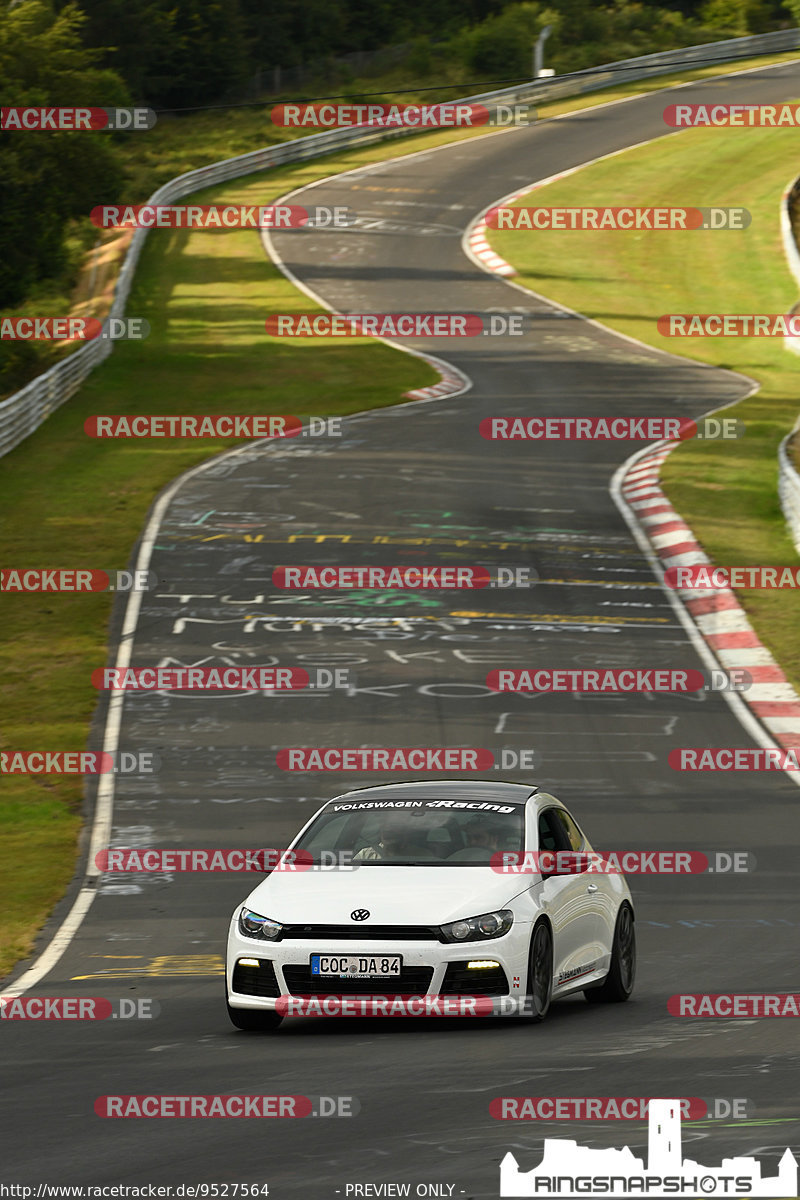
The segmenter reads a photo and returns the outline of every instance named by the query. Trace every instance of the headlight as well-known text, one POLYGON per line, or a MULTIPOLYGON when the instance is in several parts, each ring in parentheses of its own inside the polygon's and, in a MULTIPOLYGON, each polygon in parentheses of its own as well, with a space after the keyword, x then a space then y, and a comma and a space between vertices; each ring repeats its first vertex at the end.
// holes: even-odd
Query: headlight
POLYGON ((279 923, 243 907, 240 912, 238 920, 239 932, 246 937, 276 941, 280 940, 283 926, 279 923))
POLYGON ((499 937, 507 933, 513 925, 513 914, 511 910, 500 910, 457 921, 439 927, 446 942, 452 942, 482 941, 499 937))

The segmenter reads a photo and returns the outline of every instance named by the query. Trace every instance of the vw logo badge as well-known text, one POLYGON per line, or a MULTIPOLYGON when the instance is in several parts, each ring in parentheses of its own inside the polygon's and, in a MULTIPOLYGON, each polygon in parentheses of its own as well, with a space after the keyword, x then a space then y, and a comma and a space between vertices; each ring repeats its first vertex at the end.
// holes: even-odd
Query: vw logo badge
POLYGON ((370 915, 370 911, 363 908, 359 908, 352 911, 350 915, 352 920, 357 921, 363 921, 368 919, 370 915))

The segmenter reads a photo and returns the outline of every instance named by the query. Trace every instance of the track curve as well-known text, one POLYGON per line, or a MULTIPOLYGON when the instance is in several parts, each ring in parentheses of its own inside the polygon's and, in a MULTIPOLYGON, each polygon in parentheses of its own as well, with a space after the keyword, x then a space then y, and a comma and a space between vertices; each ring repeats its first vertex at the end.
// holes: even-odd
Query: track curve
MULTIPOLYGON (((152 782, 118 779, 114 818, 115 843, 181 847, 283 845, 321 798, 372 778, 292 776, 274 766, 275 751, 291 745, 453 745, 534 747, 537 780, 573 807, 601 848, 748 849, 760 866, 751 876, 632 879, 642 957, 637 992, 629 1005, 601 1011, 576 998, 554 1007, 546 1024, 421 1021, 294 1021, 270 1038, 237 1034, 226 1025, 219 970, 228 914, 250 885, 240 876, 102 877, 87 918, 36 993, 155 997, 162 1007, 158 1020, 100 1025, 4 1025, 6 1168, 8 1178, 73 1183, 270 1182, 270 1196, 333 1197, 349 1183, 453 1182, 455 1196, 496 1196, 498 1161, 512 1148, 526 1169, 539 1160, 544 1134, 643 1150, 645 1126, 506 1125, 489 1117, 489 1101, 498 1095, 748 1096, 766 1123, 684 1127, 700 1159, 760 1153, 766 1167, 800 1137, 794 1052, 782 1021, 681 1022, 667 1016, 666 999, 674 991, 793 990, 797 943, 797 791, 784 777, 686 779, 668 769, 665 752, 675 744, 748 745, 750 740, 721 697, 513 697, 488 694, 483 680, 491 666, 702 666, 609 494, 609 481, 631 448, 607 443, 493 444, 478 437, 477 421, 493 414, 697 415, 745 394, 743 379, 659 354, 520 294, 479 271, 461 252, 460 236, 473 214, 516 187, 666 131, 658 94, 376 165, 316 185, 313 199, 386 219, 392 231, 273 235, 276 251, 301 282, 339 311, 483 311, 521 306, 531 315, 531 334, 443 347, 437 342, 410 342, 451 362, 473 381, 465 396, 353 417, 339 441, 247 447, 183 478, 165 508, 151 558, 162 587, 144 598, 131 648, 134 665, 290 662, 355 669, 356 694, 288 698, 131 695, 123 705, 121 745, 159 750, 165 766, 152 782), (543 581, 533 589, 386 603, 359 596, 338 604, 270 589, 270 567, 279 563, 384 563, 415 563, 477 562, 532 567, 543 581), (108 1093, 260 1093, 357 1096, 362 1110, 353 1120, 263 1122, 103 1121, 93 1114, 95 1097, 108 1093)), ((682 99, 770 102, 796 94, 797 69, 788 65, 684 87, 682 99)))

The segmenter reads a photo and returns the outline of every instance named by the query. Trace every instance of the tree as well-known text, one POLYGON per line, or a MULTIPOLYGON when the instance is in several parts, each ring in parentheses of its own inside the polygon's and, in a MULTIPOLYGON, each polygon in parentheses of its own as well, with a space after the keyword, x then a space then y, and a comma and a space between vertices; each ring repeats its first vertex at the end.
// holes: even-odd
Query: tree
MULTIPOLYGON (((85 216, 96 203, 113 201, 120 192, 122 175, 110 136, 99 132, 19 131, 3 134, 0 146, 0 173, 4 181, 4 201, 0 215, 0 308, 18 303, 36 281, 57 275, 64 265, 67 228, 71 220, 85 216)), ((96 68, 94 55, 83 46, 80 34, 85 18, 73 3, 56 13, 46 0, 18 0, 0 7, 0 89, 9 107, 69 106, 112 107, 130 102, 123 83, 115 73, 96 68)))
POLYGON ((239 0, 80 0, 89 19, 84 35, 86 46, 103 47, 103 62, 121 73, 138 102, 157 108, 179 108, 212 104, 235 93, 246 79, 251 66, 239 0))

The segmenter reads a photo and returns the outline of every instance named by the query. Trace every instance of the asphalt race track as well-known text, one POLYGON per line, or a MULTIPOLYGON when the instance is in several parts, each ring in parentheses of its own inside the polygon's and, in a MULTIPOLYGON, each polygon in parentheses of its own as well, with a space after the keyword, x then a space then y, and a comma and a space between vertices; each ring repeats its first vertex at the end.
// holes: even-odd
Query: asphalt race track
MULTIPOLYGON (((535 751, 534 772, 497 771, 498 777, 533 779, 571 805, 597 848, 751 851, 758 869, 743 875, 632 877, 640 955, 637 989, 630 1004, 602 1008, 574 998, 554 1007, 542 1027, 515 1020, 287 1020, 276 1034, 248 1035, 230 1027, 223 1003, 222 958, 229 914, 254 883, 244 874, 106 875, 76 938, 34 994, 153 998, 161 1008, 154 1021, 7 1023, 2 1028, 4 1173, 9 1180, 69 1183, 270 1183, 270 1196, 331 1200, 352 1183, 454 1184, 454 1197, 497 1196, 499 1161, 510 1148, 526 1170, 539 1162, 544 1135, 646 1151, 644 1123, 508 1123, 488 1115, 494 1096, 690 1096, 751 1099, 756 1120, 683 1125, 693 1156, 712 1166, 728 1155, 758 1155, 771 1175, 785 1146, 800 1144, 797 1080, 800 1053, 792 1021, 679 1020, 666 1012, 674 992, 793 991, 798 949, 798 790, 782 773, 678 774, 666 762, 672 747, 752 745, 722 695, 511 697, 490 692, 484 678, 494 666, 704 667, 609 493, 612 474, 643 443, 484 441, 479 420, 492 415, 696 416, 746 394, 747 381, 648 350, 519 292, 472 266, 459 237, 477 211, 526 184, 606 153, 669 133, 660 116, 666 100, 657 94, 358 170, 292 196, 295 203, 347 204, 379 228, 274 235, 274 247, 291 272, 336 310, 371 312, 508 310, 528 313, 526 336, 410 342, 456 365, 473 383, 464 395, 353 418, 341 438, 261 443, 218 459, 184 480, 166 507, 151 560, 161 585, 142 602, 132 664, 280 664, 351 668, 355 688, 288 696, 143 693, 126 697, 119 745, 160 754, 160 774, 116 781, 113 845, 171 847, 283 846, 321 799, 386 776, 285 772, 274 761, 279 748, 295 746, 466 746, 535 751), (540 582, 528 589, 386 595, 276 591, 270 581, 272 566, 298 564, 478 564, 533 568, 540 582), (103 1120, 92 1108, 102 1094, 263 1093, 357 1097, 357 1117, 277 1121, 103 1120)), ((680 101, 773 102, 800 94, 797 66, 784 66, 682 88, 680 101)), ((665 306, 655 297, 643 301, 655 320, 665 306)), ((72 892, 52 921, 51 934, 75 897, 72 892)))

